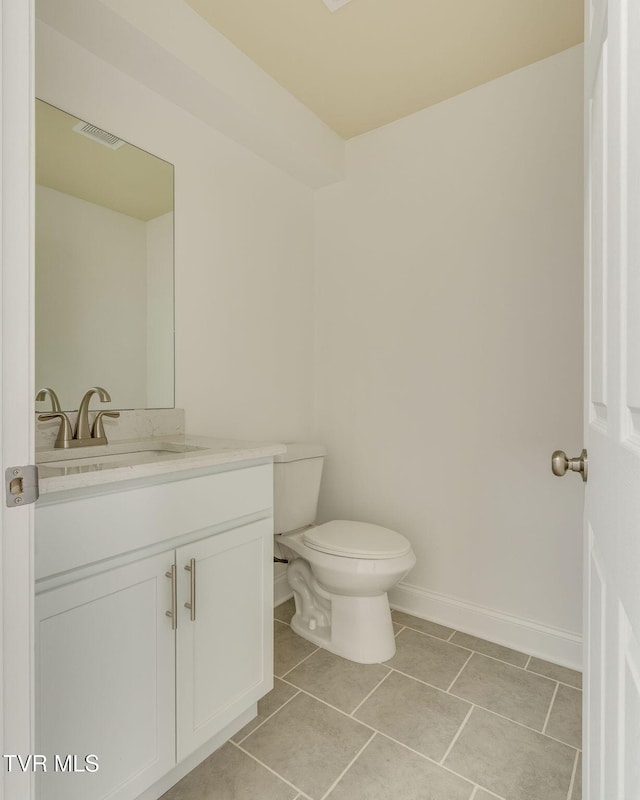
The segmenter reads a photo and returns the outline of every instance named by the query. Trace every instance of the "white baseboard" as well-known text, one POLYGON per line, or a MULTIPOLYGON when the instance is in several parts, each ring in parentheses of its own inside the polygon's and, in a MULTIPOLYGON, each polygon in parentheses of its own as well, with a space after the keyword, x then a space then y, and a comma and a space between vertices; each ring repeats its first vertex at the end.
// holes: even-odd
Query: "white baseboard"
POLYGON ((409 584, 399 583, 389 594, 390 604, 393 608, 446 626, 576 670, 582 670, 582 637, 576 633, 540 624, 528 619, 518 617, 423 589, 409 584))
POLYGON ((287 580, 286 569, 278 574, 274 575, 274 607, 275 607, 285 602, 293 596, 293 592, 287 580))

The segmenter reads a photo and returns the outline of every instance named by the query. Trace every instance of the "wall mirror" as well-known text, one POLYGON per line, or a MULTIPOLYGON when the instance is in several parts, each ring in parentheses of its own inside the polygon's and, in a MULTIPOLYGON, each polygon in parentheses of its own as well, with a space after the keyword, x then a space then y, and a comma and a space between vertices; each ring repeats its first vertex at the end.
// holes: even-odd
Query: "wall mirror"
POLYGON ((109 391, 114 409, 169 408, 174 406, 174 184, 173 165, 38 99, 36 103, 35 321, 35 364, 36 390, 49 385, 58 393, 63 410, 76 410, 84 393, 90 386, 100 385, 109 391))

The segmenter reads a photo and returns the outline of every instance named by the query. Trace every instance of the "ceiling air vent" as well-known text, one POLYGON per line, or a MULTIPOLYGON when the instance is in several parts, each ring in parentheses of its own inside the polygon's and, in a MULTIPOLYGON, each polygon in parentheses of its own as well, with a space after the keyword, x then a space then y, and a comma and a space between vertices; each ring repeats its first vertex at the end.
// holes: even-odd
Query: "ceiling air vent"
POLYGON ((338 9, 347 4, 351 0, 322 0, 325 4, 332 12, 338 9))
POLYGON ((118 149, 126 143, 114 135, 89 123, 80 122, 73 127, 73 131, 81 134, 89 138, 114 150, 118 149))

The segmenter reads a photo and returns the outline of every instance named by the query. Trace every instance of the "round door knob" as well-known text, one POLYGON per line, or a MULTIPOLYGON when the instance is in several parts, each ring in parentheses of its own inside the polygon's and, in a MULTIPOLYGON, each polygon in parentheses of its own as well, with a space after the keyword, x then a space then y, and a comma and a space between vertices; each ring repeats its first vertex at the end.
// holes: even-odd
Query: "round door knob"
POLYGON ((553 451, 551 462, 552 473, 557 476, 564 476, 567 470, 578 472, 582 475, 583 481, 587 481, 588 468, 587 451, 583 449, 581 455, 575 458, 568 458, 565 452, 561 450, 553 451))

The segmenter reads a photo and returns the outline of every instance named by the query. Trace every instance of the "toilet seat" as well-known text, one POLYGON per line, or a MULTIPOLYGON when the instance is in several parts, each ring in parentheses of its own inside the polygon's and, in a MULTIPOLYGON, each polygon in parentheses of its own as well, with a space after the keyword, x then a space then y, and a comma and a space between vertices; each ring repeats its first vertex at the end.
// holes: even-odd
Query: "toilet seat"
POLYGON ((390 529, 367 523, 353 521, 335 520, 310 529, 303 534, 303 541, 306 546, 314 550, 328 554, 350 558, 371 559, 390 559, 404 556, 411 551, 410 542, 402 535, 390 529))

